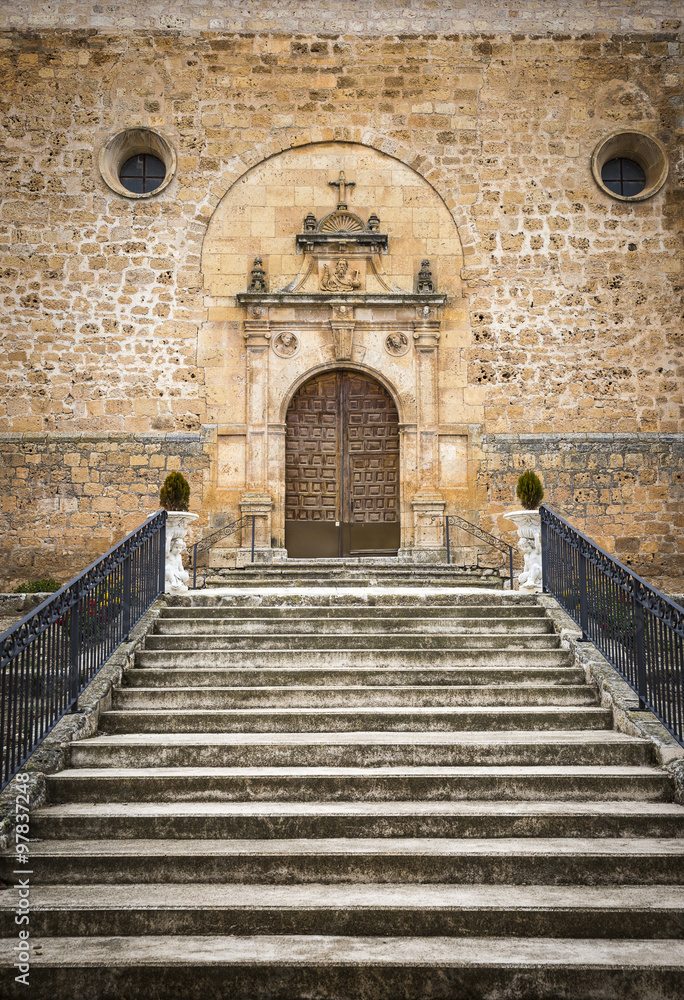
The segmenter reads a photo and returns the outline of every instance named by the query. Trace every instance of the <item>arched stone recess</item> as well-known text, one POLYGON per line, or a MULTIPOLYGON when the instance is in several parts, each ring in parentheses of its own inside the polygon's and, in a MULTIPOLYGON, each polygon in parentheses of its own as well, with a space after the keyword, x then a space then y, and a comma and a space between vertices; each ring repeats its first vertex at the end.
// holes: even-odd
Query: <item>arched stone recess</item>
POLYGON ((413 550, 418 542, 438 558, 441 536, 428 517, 467 492, 468 430, 482 418, 477 402, 468 398, 463 354, 470 342, 469 316, 462 290, 463 245, 451 211, 430 180, 392 154, 361 143, 328 141, 293 147, 262 160, 235 180, 216 208, 205 235, 202 257, 206 318, 199 335, 198 364, 205 369, 207 419, 217 430, 209 496, 210 515, 215 524, 239 514, 258 513, 257 548, 263 559, 283 554, 284 455, 285 415, 292 395, 313 373, 341 367, 366 373, 388 389, 398 407, 402 442, 402 549, 413 550), (325 233, 312 251, 305 233, 343 205, 360 220, 361 238, 338 243, 324 279, 325 233), (334 289, 333 265, 343 257, 352 287, 334 289), (344 200, 339 183, 343 172, 344 200))
POLYGON ((198 207, 198 217, 205 220, 209 228, 223 199, 233 186, 255 167, 268 160, 290 151, 310 147, 347 144, 364 146, 403 164, 419 175, 429 185, 448 210, 458 230, 465 265, 474 265, 477 239, 472 220, 464 211, 460 201, 461 183, 458 175, 435 164, 427 153, 418 151, 371 128, 357 128, 341 127, 333 129, 310 128, 297 133, 279 132, 265 142, 222 162, 216 181, 208 191, 205 200, 198 207))

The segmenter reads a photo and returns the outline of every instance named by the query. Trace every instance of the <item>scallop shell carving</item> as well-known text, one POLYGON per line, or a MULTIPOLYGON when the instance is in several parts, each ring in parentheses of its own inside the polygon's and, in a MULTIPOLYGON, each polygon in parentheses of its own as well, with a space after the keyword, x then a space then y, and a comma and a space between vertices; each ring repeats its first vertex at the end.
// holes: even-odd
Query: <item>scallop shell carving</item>
POLYGON ((321 221, 319 229, 320 232, 361 232, 365 231, 365 227, 359 217, 352 213, 342 212, 337 212, 328 216, 321 221))

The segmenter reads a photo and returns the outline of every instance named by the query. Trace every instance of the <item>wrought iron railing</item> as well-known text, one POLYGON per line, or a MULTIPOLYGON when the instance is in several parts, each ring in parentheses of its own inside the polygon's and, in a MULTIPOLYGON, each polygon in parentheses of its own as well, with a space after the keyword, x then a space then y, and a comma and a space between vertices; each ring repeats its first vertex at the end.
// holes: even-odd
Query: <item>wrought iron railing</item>
POLYGON ((603 550, 546 505, 541 506, 542 568, 544 590, 552 595, 581 628, 583 639, 591 641, 638 695, 640 709, 652 711, 679 742, 684 745, 684 609, 603 550))
POLYGON ((74 711, 80 694, 158 596, 164 591, 166 510, 157 513, 20 621, 0 636, 0 743, 3 749, 0 764, 0 788, 5 786, 39 744, 67 712, 74 711))
POLYGON ((450 526, 454 526, 468 533, 489 545, 508 555, 509 576, 511 591, 513 587, 513 546, 487 531, 468 521, 459 515, 435 515, 434 519, 445 520, 446 563, 451 563, 451 539, 450 526))
POLYGON ((196 589, 197 563, 197 556, 198 552, 206 551, 212 547, 220 540, 246 527, 251 527, 251 562, 254 563, 255 549, 255 515, 245 515, 237 520, 226 525, 209 535, 194 543, 193 548, 193 589, 196 589))

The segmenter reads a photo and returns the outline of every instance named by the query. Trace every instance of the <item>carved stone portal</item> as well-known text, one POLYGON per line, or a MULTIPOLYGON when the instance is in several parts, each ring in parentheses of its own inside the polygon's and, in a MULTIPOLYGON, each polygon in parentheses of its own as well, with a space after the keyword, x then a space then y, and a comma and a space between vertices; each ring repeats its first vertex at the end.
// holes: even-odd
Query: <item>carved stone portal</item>
MULTIPOLYGON (((381 233, 379 216, 371 212, 367 223, 345 205, 353 185, 341 172, 339 180, 330 183, 339 190, 338 207, 318 220, 310 211, 295 242, 303 257, 298 275, 279 292, 255 289, 254 282, 266 284, 267 261, 255 260, 248 291, 237 294, 237 301, 246 311, 243 328, 247 358, 246 482, 251 512, 257 514, 255 547, 265 559, 270 537, 274 555, 281 551, 284 526, 285 427, 274 413, 271 401, 288 399, 288 386, 304 384, 309 374, 343 367, 341 386, 352 385, 354 371, 385 385, 397 404, 400 392, 404 410, 399 430, 401 482, 399 486, 402 540, 399 553, 420 552, 418 558, 443 559, 442 527, 430 519, 443 510, 445 501, 439 490, 437 386, 437 357, 444 295, 435 293, 427 260, 423 260, 418 289, 396 287, 383 270, 383 256, 388 250, 388 235, 381 233), (274 358, 291 361, 293 365, 274 364, 274 358), (269 499, 272 495, 272 525, 269 499)), ((375 424, 355 410, 350 418, 350 433, 357 436, 375 424)), ((355 465, 350 473, 352 489, 361 490, 369 473, 355 465)), ((323 515, 310 495, 306 495, 314 521, 323 515)), ((321 411, 325 422, 330 416, 328 400, 321 411)), ((315 422, 313 442, 319 441, 319 423, 315 422)), ((364 545, 375 546, 370 531, 364 545)), ((352 409, 359 404, 355 396, 348 404, 352 409)), ((379 457, 375 453, 367 459, 372 463, 379 457)), ((244 541, 242 558, 248 558, 244 541)), ((348 400, 344 390, 339 399, 348 400)))

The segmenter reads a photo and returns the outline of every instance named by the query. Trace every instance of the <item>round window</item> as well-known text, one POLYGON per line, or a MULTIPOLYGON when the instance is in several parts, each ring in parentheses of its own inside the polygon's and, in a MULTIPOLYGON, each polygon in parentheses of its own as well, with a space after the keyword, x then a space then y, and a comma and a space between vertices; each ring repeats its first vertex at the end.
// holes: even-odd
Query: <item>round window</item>
POLYGON ((143 127, 127 129, 111 137, 99 153, 99 165, 102 178, 109 187, 118 194, 133 199, 142 199, 157 195, 168 186, 176 171, 176 154, 168 142, 159 134, 143 127))
POLYGON ((139 154, 128 159, 122 166, 119 173, 121 184, 129 191, 136 193, 149 193, 161 185, 166 175, 166 165, 154 155, 148 154, 139 154))
POLYGON ((668 161, 665 149, 655 137, 635 131, 613 133, 599 142, 592 155, 591 168, 596 183, 605 193, 616 199, 626 201, 641 201, 656 194, 664 184, 668 173, 668 161))
POLYGON ((630 197, 641 193, 646 185, 645 173, 639 164, 632 160, 624 157, 619 157, 610 160, 603 165, 601 172, 601 177, 606 187, 611 191, 624 197, 630 197))

